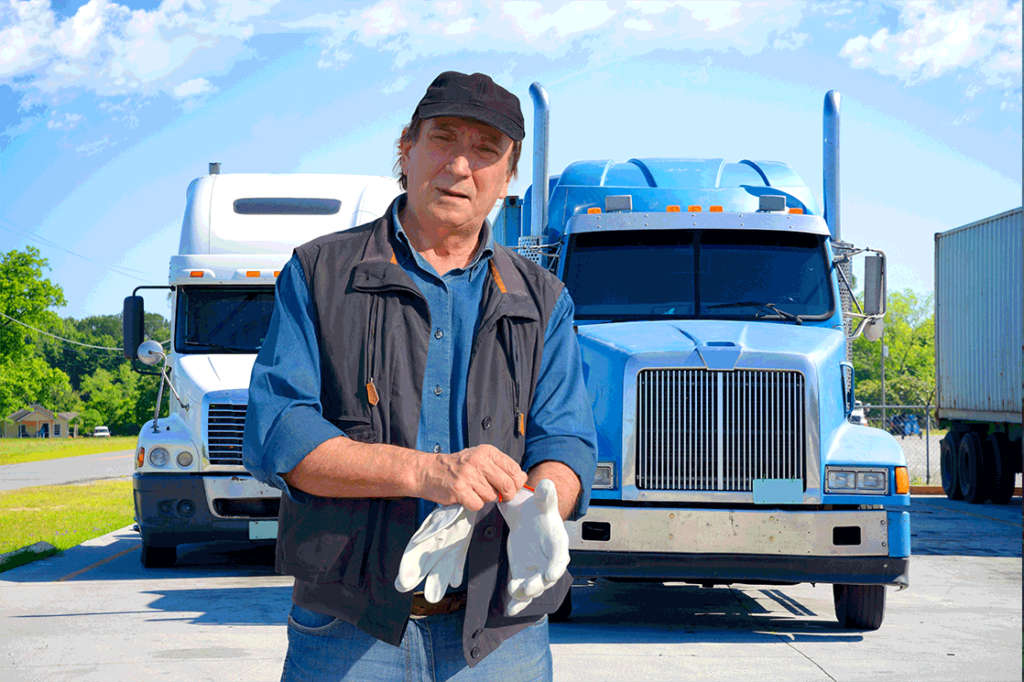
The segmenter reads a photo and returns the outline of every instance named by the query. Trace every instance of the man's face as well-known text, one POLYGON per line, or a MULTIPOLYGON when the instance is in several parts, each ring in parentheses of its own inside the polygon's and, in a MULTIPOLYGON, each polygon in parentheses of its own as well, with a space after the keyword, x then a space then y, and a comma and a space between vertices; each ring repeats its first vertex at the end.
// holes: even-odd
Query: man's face
POLYGON ((408 206, 420 221, 444 228, 478 228, 497 200, 505 198, 511 176, 508 166, 513 141, 508 136, 485 124, 471 119, 451 117, 425 119, 421 128, 419 138, 414 144, 403 144, 401 148, 401 166, 408 182, 408 206))

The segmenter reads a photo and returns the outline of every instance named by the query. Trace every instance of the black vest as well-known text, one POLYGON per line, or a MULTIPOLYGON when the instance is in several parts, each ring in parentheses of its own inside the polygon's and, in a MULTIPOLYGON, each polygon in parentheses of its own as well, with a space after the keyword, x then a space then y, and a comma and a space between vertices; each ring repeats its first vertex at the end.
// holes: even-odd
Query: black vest
MULTIPOLYGON (((320 348, 323 416, 354 440, 415 448, 431 323, 425 298, 395 259, 392 243, 394 231, 391 207, 379 221, 320 238, 297 248, 316 313, 315 325, 320 348)), ((382 641, 398 645, 407 625, 412 595, 397 592, 394 584, 403 551, 417 527, 416 499, 340 499, 315 497, 308 504, 296 504, 282 495, 276 561, 277 571, 296 577, 293 599, 301 606, 340 617, 382 641)), ((472 350, 467 383, 467 446, 489 443, 519 462, 524 455, 524 423, 536 388, 548 320, 564 285, 554 276, 504 247, 496 245, 481 303, 481 319, 472 350)), ((505 639, 558 607, 572 581, 568 574, 514 619, 504 615, 508 579, 505 541, 508 527, 492 502, 479 513, 466 563, 468 597, 464 628, 464 654, 472 667, 505 639)))

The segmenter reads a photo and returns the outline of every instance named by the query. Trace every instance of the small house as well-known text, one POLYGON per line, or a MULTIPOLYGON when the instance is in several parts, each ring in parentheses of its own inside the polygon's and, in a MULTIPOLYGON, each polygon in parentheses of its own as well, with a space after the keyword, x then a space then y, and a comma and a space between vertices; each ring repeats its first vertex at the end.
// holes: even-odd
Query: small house
POLYGON ((77 437, 77 425, 68 424, 71 420, 78 416, 78 412, 53 412, 37 404, 33 404, 12 414, 7 416, 3 424, 2 435, 6 438, 58 438, 77 437))

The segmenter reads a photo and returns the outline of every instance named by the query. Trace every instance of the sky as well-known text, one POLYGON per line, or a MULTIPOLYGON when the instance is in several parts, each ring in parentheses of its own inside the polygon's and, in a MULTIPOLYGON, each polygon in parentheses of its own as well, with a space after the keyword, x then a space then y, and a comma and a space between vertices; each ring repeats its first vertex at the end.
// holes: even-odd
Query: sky
POLYGON ((392 174, 397 137, 432 78, 446 70, 487 73, 522 100, 527 132, 526 149, 509 193, 522 195, 531 181, 533 116, 528 87, 539 81, 551 98, 550 173, 578 160, 680 157, 777 160, 790 164, 821 201, 822 99, 830 88, 842 93, 841 154, 843 240, 887 252, 890 290, 932 291, 934 234, 1022 205, 1021 2, 564 2, 339 2, 332 0, 125 0, 0 0, 0 253, 35 245, 50 262, 48 276, 66 292, 67 304, 58 314, 76 317, 120 312, 123 298, 140 284, 167 284, 168 258, 177 250, 186 187, 216 161, 224 172, 392 174))

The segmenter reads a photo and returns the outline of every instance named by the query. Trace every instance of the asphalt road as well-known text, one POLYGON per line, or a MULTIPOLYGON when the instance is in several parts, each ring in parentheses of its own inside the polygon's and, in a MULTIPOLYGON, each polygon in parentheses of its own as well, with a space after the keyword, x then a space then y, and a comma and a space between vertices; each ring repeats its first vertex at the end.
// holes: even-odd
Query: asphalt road
MULTIPOLYGON (((575 589, 573 619, 550 627, 556 680, 596 682, 603 680, 784 680, 788 682, 1021 680, 1021 500, 1017 497, 1010 506, 975 505, 915 495, 911 509, 914 555, 909 590, 887 590, 887 617, 880 631, 842 630, 835 621, 831 589, 828 585, 699 587, 677 584, 629 584, 605 582, 575 589)), ((0 574, 0 678, 7 682, 33 680, 258 681, 279 679, 286 643, 285 619, 290 603, 291 579, 273 573, 271 549, 221 545, 185 545, 175 568, 149 571, 140 568, 138 534, 124 528, 58 556, 0 574)))
POLYGON ((132 459, 133 449, 104 453, 0 466, 0 491, 11 490, 24 487, 65 484, 107 479, 130 478, 133 471, 132 459))

